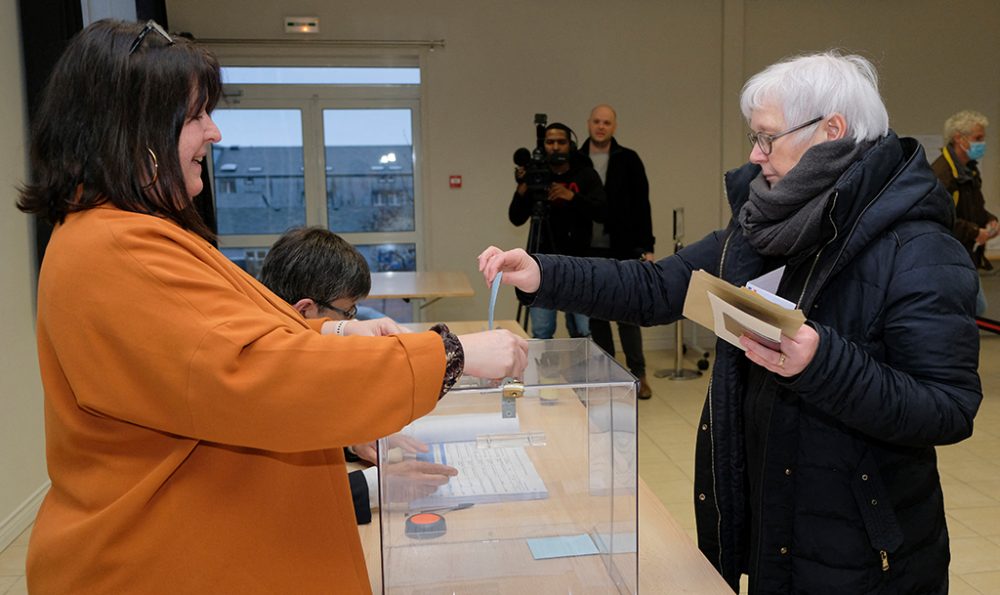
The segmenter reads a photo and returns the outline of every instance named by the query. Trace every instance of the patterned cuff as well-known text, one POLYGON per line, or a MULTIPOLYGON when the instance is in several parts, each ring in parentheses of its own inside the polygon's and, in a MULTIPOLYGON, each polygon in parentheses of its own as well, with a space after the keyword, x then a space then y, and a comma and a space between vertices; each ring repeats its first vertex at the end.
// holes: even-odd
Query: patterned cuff
POLYGON ((439 399, 445 395, 453 386, 462 374, 464 369, 464 351, 460 341, 456 335, 450 331, 446 325, 440 323, 433 326, 430 330, 439 334, 443 340, 446 357, 446 367, 439 399))

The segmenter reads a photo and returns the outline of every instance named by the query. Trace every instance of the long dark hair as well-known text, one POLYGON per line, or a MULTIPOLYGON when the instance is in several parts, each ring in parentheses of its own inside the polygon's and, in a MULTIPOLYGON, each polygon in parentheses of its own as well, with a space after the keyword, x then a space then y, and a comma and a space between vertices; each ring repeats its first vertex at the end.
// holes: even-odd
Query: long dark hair
POLYGON ((174 37, 172 44, 155 31, 148 31, 133 53, 129 53, 144 25, 105 19, 92 24, 75 36, 51 73, 44 91, 32 131, 30 156, 33 180, 22 188, 17 207, 23 211, 46 216, 54 224, 61 223, 69 214, 109 203, 122 210, 164 217, 209 240, 213 235, 198 214, 186 190, 178 152, 178 142, 183 124, 203 110, 213 110, 221 94, 220 64, 211 53, 184 38, 174 37))

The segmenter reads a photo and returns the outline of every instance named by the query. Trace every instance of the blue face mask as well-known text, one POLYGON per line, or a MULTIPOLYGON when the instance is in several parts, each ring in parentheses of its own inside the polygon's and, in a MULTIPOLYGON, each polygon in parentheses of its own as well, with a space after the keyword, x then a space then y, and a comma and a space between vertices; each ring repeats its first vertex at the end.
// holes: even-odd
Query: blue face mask
POLYGON ((984 155, 986 147, 986 143, 982 141, 978 142, 971 142, 967 153, 969 159, 979 161, 984 155))

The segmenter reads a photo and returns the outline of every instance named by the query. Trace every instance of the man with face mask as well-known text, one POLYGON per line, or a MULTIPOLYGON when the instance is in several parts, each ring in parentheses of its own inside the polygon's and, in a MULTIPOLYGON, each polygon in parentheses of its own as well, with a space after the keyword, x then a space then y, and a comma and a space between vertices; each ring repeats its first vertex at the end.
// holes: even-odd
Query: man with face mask
MULTIPOLYGON (((941 155, 931 164, 935 174, 955 201, 956 215, 953 232, 969 252, 974 264, 979 268, 993 269, 985 255, 985 244, 1000 232, 997 217, 986 210, 978 164, 985 152, 985 130, 989 122, 984 115, 976 111, 964 110, 951 116, 944 124, 943 138, 945 145, 941 150, 941 155)), ((976 302, 977 315, 983 315, 987 305, 981 284, 976 302)))
MULTIPOLYGON (((577 151, 572 130, 562 123, 553 122, 544 129, 544 148, 549 170, 549 184, 541 196, 536 192, 529 192, 525 167, 518 166, 515 171, 517 187, 509 206, 509 221, 518 227, 529 220, 538 208, 543 214, 539 222, 541 229, 536 231, 539 245, 530 247, 539 253, 584 256, 589 252, 594 221, 603 222, 606 205, 606 195, 600 178, 587 157, 577 151), (535 201, 541 201, 542 205, 536 206, 535 201)), ((556 310, 532 307, 530 313, 532 338, 552 339, 556 326, 556 310)), ((589 337, 589 320, 585 315, 566 313, 567 331, 571 337, 589 337)))

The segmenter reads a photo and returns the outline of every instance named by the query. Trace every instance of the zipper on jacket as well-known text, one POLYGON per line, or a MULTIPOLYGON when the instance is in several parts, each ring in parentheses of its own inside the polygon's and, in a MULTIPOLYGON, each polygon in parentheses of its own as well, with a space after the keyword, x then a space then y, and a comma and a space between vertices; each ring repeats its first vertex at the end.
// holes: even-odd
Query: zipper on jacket
MULTIPOLYGON (((721 570, 723 567, 723 543, 721 535, 722 514, 719 506, 715 462, 714 417, 714 411, 712 401, 712 396, 714 380, 714 375, 710 375, 710 378, 707 396, 707 403, 709 411, 709 416, 708 420, 709 428, 710 454, 712 487, 713 503, 715 507, 717 520, 716 527, 716 538, 718 546, 718 565, 721 570)), ((732 236, 732 231, 726 238, 720 258, 719 264, 718 277, 722 279, 724 259, 728 248, 729 242, 732 236)))
POLYGON ((888 554, 887 554, 886 550, 880 550, 879 552, 881 560, 881 567, 883 572, 888 572, 889 568, 888 554))
MULTIPOLYGON (((908 165, 915 159, 917 152, 915 152, 906 159, 903 165, 886 183, 863 209, 855 220, 848 235, 848 238, 853 235, 865 213, 871 208, 884 193, 907 168, 908 165)), ((843 254, 847 247, 846 241, 833 262, 834 266, 843 254)), ((803 300, 805 295, 805 288, 804 288, 797 306, 801 307, 801 300, 803 300)), ((812 268, 806 280, 806 287, 812 274, 812 268)), ((833 222, 832 214, 834 210, 831 208, 829 214, 831 222, 833 222)), ((834 202, 839 194, 839 190, 834 197, 834 202)), ((813 266, 818 262, 818 256, 813 266)), ((837 226, 834 224, 835 232, 837 226)), ((825 248, 830 242, 823 246, 825 248)))
POLYGON ((833 215, 839 195, 839 191, 836 191, 833 196, 830 207, 828 211, 828 218, 833 226, 834 234, 830 240, 820 248, 815 257, 805 280, 802 291, 796 305, 800 310, 805 297, 809 282, 814 272, 820 258, 826 247, 835 241, 839 235, 839 230, 835 221, 833 215))

